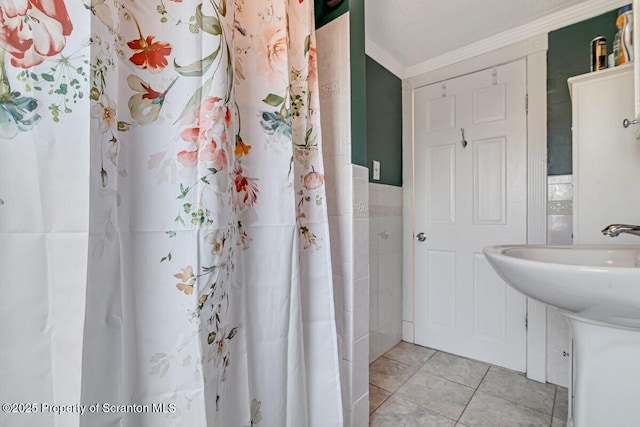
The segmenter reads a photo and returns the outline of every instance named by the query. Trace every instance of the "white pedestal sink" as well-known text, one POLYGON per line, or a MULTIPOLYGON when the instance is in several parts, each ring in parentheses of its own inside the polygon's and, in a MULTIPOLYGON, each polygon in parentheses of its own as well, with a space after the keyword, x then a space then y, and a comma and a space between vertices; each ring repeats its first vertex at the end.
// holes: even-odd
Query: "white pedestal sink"
POLYGON ((486 247, 484 252, 488 260, 501 277, 515 289, 532 298, 558 308, 569 320, 574 338, 572 391, 573 403, 567 426, 580 427, 635 427, 640 425, 640 246, 552 246, 512 245, 486 247))

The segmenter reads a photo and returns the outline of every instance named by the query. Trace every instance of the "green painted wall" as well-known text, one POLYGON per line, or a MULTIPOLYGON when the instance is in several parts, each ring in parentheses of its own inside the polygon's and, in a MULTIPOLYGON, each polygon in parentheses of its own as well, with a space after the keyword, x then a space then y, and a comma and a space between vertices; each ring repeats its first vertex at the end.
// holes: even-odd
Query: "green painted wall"
POLYGON ((315 24, 316 28, 319 28, 341 15, 349 10, 349 1, 345 0, 341 3, 335 7, 331 7, 327 6, 323 0, 314 0, 315 18, 315 24))
POLYGON ((375 61, 367 56, 366 61, 366 102, 367 162, 369 169, 369 181, 389 185, 402 186, 402 83, 400 79, 375 61), (372 181, 372 160, 377 160, 381 162, 381 176, 379 181, 372 181))
POLYGON ((608 54, 612 52, 612 42, 616 31, 615 22, 617 15, 617 9, 608 13, 593 18, 549 33, 549 42, 547 76, 547 105, 548 121, 547 125, 548 175, 572 174, 572 136, 571 132, 572 118, 572 109, 567 79, 590 71, 590 41, 595 37, 601 35, 606 37, 608 54))
POLYGON ((351 151, 352 163, 367 167, 367 116, 366 111, 367 107, 366 90, 366 73, 364 0, 349 0, 350 34, 351 87, 351 151))

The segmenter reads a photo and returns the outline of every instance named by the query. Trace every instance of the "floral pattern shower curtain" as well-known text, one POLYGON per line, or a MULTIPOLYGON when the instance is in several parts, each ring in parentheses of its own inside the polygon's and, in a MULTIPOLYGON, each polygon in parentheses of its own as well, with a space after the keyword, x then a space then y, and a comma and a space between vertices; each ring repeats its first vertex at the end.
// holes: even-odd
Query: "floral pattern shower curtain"
POLYGON ((321 143, 313 6, 312 0, 3 0, 0 4, 0 224, 2 307, 0 311, 0 400, 45 405, 30 413, 0 413, 0 425, 154 426, 342 426, 340 387, 321 143), (19 288, 10 284, 15 274, 8 271, 26 271, 19 288))

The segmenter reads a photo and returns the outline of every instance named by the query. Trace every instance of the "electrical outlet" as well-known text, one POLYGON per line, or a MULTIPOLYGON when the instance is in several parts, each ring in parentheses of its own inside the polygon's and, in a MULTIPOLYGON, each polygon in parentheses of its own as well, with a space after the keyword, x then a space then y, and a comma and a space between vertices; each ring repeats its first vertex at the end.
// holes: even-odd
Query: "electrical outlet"
POLYGON ((371 179, 376 180, 380 180, 380 162, 375 160, 373 160, 373 170, 372 172, 373 178, 371 179))

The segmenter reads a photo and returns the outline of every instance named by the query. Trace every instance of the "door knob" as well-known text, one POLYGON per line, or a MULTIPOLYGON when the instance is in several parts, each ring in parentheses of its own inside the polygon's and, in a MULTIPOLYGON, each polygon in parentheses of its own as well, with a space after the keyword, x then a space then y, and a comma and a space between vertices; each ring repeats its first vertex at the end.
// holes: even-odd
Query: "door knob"
POLYGON ((416 235, 416 239, 421 242, 424 242, 426 239, 426 234, 423 232, 421 232, 416 235))
POLYGON ((638 124, 638 120, 634 119, 635 120, 624 119, 623 122, 623 126, 624 128, 628 128, 631 124, 632 125, 638 124))

